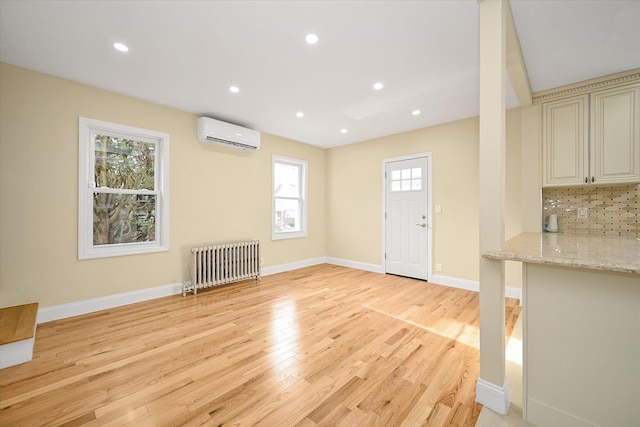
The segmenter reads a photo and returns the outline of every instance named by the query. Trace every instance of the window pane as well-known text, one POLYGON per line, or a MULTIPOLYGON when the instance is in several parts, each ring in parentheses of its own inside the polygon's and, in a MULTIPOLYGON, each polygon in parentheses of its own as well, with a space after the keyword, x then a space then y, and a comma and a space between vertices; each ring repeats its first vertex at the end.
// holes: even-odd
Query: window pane
POLYGON ((282 197, 300 197, 299 178, 300 168, 297 166, 280 163, 275 163, 274 168, 274 195, 282 197))
POLYGON ((105 135, 95 134, 95 163, 94 178, 97 187, 105 187, 117 189, 145 189, 154 190, 154 169, 156 144, 105 135))
POLYGON ((396 192, 401 191, 400 181, 392 181, 391 186, 391 190, 392 192, 396 192))
POLYGON ((393 170, 392 173, 392 180, 400 180, 401 176, 400 174, 400 170, 393 170))
POLYGON ((417 191, 421 190, 421 179, 413 179, 411 182, 411 188, 413 191, 417 191))
POLYGON ((155 241, 156 209, 156 195, 149 195, 94 193, 93 222, 93 245, 148 242, 155 241))
POLYGON ((403 180, 402 183, 402 191, 410 191, 411 189, 410 184, 411 186, 411 181, 409 180, 403 180))
POLYGON ((281 199, 275 199, 275 222, 274 227, 277 232, 289 232, 300 231, 301 224, 300 217, 300 204, 299 200, 281 199))
POLYGON ((411 177, 411 170, 409 169, 403 169, 402 172, 402 179, 410 179, 411 177))
POLYGON ((412 171, 412 178, 421 178, 421 168, 413 168, 412 171))

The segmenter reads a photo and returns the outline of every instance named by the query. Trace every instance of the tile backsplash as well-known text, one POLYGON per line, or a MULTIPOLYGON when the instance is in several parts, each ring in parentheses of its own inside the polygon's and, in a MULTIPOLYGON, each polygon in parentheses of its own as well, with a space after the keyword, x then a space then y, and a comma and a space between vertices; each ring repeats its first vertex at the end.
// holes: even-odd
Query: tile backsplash
POLYGON ((615 235, 640 237, 640 185, 620 185, 616 186, 596 186, 549 188, 542 188, 543 219, 546 225, 550 214, 557 214, 559 231, 566 233, 576 233, 600 235, 615 235), (584 219, 578 218, 577 212, 578 208, 587 208, 588 217, 584 219))

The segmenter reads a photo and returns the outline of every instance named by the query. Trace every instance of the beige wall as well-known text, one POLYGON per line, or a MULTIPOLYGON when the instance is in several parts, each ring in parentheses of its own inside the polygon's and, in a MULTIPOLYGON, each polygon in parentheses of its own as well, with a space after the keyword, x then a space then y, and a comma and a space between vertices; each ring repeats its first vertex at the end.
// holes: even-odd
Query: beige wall
MULTIPOLYGON (((384 159, 426 152, 432 153, 432 205, 442 205, 442 214, 433 214, 433 263, 443 263, 443 271, 435 274, 478 281, 478 204, 478 140, 479 136, 478 117, 462 120, 331 149, 327 153, 327 256, 377 265, 382 265, 382 163, 384 159)), ((521 195, 519 189, 521 181, 520 164, 520 109, 508 111, 507 118, 507 237, 520 233, 521 195)), ((515 266, 514 272, 508 276, 507 285, 520 286, 520 266, 515 266)))
MULTIPOLYGON (((433 214, 433 263, 443 263, 441 275, 478 281, 478 117, 326 150, 263 133, 261 150, 250 153, 196 143, 196 116, 191 114, 5 64, 0 64, 0 300, 2 306, 38 301, 44 307, 189 280, 189 250, 193 245, 249 238, 261 239, 266 267, 326 256, 378 265, 382 264, 382 159, 424 152, 432 152, 433 205, 442 205, 442 214, 433 214), (170 133, 171 139, 171 251, 163 253, 77 261, 77 211, 78 115, 170 133), (309 238, 279 241, 270 241, 270 190, 272 153, 309 160, 309 238)), ((529 134, 538 125, 536 112, 528 108, 507 111, 507 198, 506 229, 507 238, 536 223, 541 211, 537 207, 534 219, 526 221, 539 191, 538 163, 532 165, 531 153, 539 151, 539 142, 529 134)), ((507 286, 519 286, 520 266, 507 267, 507 286)))
POLYGON ((325 256, 325 150, 263 133, 260 151, 250 153, 196 143, 196 116, 191 114, 5 64, 0 64, 0 299, 2 307, 36 301, 44 307, 189 280, 189 250, 193 245, 249 238, 261 240, 265 267, 325 256), (163 253, 77 261, 78 115, 86 117, 170 133, 170 180, 171 250, 163 253), (270 241, 271 200, 270 195, 272 153, 309 161, 309 236, 305 239, 270 241))
POLYGON ((443 263, 443 275, 467 279, 477 279, 478 203, 477 179, 478 171, 478 118, 463 120, 331 149, 327 153, 327 256, 378 265, 382 264, 382 165, 384 159, 412 154, 428 152, 432 153, 432 205, 442 205, 442 214, 433 214, 433 263, 443 263))
POLYGON ((541 130, 541 106, 538 104, 521 108, 521 208, 521 223, 523 232, 540 232, 542 220, 541 217, 541 138, 540 134, 541 130))

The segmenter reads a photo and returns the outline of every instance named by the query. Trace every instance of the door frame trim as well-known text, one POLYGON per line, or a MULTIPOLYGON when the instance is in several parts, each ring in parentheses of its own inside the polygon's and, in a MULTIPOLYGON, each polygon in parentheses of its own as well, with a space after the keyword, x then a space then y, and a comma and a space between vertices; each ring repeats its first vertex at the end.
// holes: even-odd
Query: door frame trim
POLYGON ((427 235, 427 281, 431 282, 433 273, 433 253, 432 236, 433 226, 432 203, 432 152, 423 152, 397 157, 382 159, 382 207, 381 212, 382 234, 381 263, 383 272, 386 274, 386 260, 385 256, 386 248, 386 220, 385 216, 386 212, 386 178, 385 176, 387 164, 392 162, 417 159, 426 157, 428 170, 427 175, 427 235))

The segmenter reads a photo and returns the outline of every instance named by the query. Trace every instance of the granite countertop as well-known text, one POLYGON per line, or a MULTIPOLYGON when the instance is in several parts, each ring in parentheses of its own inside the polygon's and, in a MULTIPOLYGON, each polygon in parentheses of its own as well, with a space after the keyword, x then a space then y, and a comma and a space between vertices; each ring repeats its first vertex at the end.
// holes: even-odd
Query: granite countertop
POLYGON ((522 233, 506 242, 504 250, 500 251, 489 251, 482 254, 484 258, 573 267, 618 272, 640 274, 640 239, 633 237, 620 237, 554 233, 522 233))

